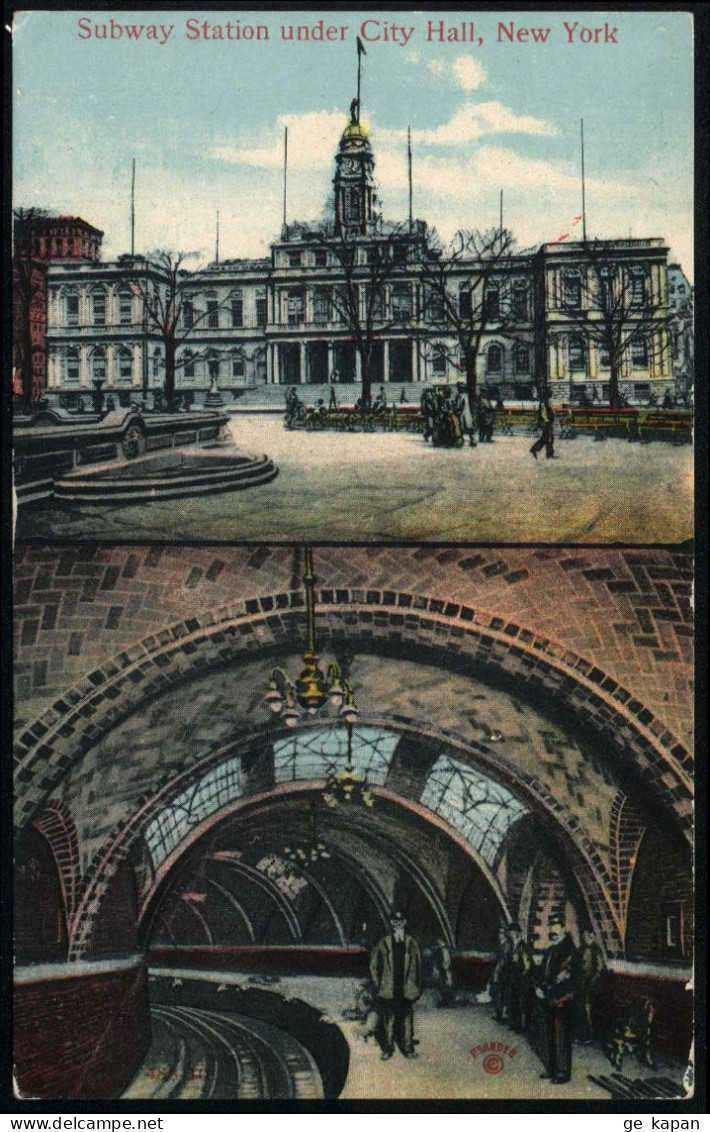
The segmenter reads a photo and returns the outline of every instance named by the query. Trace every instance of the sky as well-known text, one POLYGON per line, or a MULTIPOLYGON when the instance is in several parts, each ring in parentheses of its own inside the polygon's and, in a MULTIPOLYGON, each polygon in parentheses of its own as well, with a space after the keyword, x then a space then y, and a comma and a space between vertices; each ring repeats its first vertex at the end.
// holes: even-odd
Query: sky
POLYGON ((692 279, 693 228, 693 33, 691 17, 682 12, 487 11, 483 12, 277 11, 86 10, 19 12, 14 26, 14 203, 81 216, 104 231, 104 259, 129 251, 131 160, 136 159, 136 252, 165 248, 198 252, 204 262, 214 257, 216 213, 220 212, 220 258, 266 255, 283 219, 283 127, 289 138, 288 220, 319 219, 331 189, 335 152, 357 84, 357 35, 363 41, 361 117, 372 142, 383 214, 392 221, 406 218, 408 209, 406 136, 412 130, 414 211, 448 239, 459 229, 486 228, 498 222, 500 191, 504 194, 504 221, 522 247, 581 235, 580 119, 584 119, 587 235, 592 238, 662 237, 692 279))

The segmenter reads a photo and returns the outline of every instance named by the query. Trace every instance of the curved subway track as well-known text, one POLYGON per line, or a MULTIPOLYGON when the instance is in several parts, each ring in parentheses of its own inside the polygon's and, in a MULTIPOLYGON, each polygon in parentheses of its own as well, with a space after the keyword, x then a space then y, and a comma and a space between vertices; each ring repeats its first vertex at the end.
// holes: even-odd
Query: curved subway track
POLYGON ((293 1035, 261 1019, 185 1006, 155 1004, 152 1008, 153 1041, 139 1072, 123 1095, 123 1099, 178 1100, 254 1099, 323 1099, 324 1093, 320 1073, 313 1057, 293 1035))

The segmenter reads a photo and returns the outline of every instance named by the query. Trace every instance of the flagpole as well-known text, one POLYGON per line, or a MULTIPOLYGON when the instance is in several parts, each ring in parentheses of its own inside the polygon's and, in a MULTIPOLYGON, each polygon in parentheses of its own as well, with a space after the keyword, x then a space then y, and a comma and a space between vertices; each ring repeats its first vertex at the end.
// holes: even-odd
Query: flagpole
POLYGON ((359 41, 358 39, 357 52, 357 60, 358 64, 357 79, 357 91, 358 117, 360 112, 361 102, 361 50, 359 41))
POLYGON ((582 211, 583 233, 583 242, 586 242, 586 216, 585 193, 585 174, 584 151, 584 138, 583 119, 580 120, 581 134, 581 168, 582 190, 582 211))
POLYGON ((131 256, 135 256, 135 187, 136 165, 136 159, 133 157, 132 164, 131 197, 131 212, 130 216, 131 234, 131 256))
POLYGON ((288 149, 288 129, 287 125, 284 129, 284 162, 283 185, 283 227, 286 228, 287 218, 287 171, 288 149))
POLYGON ((215 255, 215 262, 218 266, 219 262, 219 241, 220 235, 219 224, 220 214, 218 210, 216 216, 216 232, 215 255))
POLYGON ((408 180, 409 202, 409 231, 412 232, 413 228, 413 198, 412 175, 412 160, 411 137, 411 127, 408 126, 407 144, 408 152, 408 180))

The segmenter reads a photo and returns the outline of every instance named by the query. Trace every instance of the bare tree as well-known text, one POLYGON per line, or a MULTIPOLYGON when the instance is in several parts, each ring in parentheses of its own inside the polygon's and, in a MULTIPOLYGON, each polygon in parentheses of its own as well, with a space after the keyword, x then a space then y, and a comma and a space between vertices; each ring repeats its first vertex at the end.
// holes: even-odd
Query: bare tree
MULTIPOLYGON (((213 310, 207 305, 199 311, 194 307, 188 281, 186 263, 196 258, 198 253, 158 249, 148 255, 145 279, 134 282, 142 300, 143 311, 147 332, 158 333, 162 338, 165 360, 165 372, 164 391, 168 409, 172 409, 175 399, 175 385, 176 371, 186 363, 177 359, 178 350, 205 321, 213 310)), ((228 298, 217 304, 217 311, 227 302, 228 298)), ((195 278, 194 288, 202 285, 202 281, 195 278)))
POLYGON ((609 408, 618 409, 622 404, 619 385, 624 363, 636 346, 647 360, 654 356, 660 358, 666 348, 662 331, 668 328, 668 311, 660 295, 654 295, 649 278, 642 267, 631 262, 613 243, 599 243, 595 241, 584 244, 584 264, 580 274, 580 286, 571 304, 563 294, 561 304, 573 326, 588 343, 595 343, 605 358, 610 370, 609 391, 609 408))
POLYGON ((363 405, 370 405, 374 354, 376 343, 386 331, 396 326, 405 326, 413 318, 414 296, 412 291, 413 241, 407 225, 395 225, 366 237, 352 237, 345 233, 335 234, 325 225, 313 233, 318 243, 333 255, 339 270, 339 279, 332 288, 330 298, 335 313, 346 325, 361 362, 362 399, 363 405), (410 288, 400 301, 390 289, 399 282, 404 290, 410 288))
POLYGON ((38 208, 19 208, 14 211, 13 286, 13 325, 12 329, 13 369, 17 382, 16 392, 23 408, 29 410, 35 399, 34 382, 37 355, 46 353, 46 343, 42 336, 35 333, 37 322, 46 322, 47 265, 34 254, 35 223, 46 218, 48 214, 46 210, 38 208))
POLYGON ((484 231, 458 231, 447 247, 436 235, 420 246, 421 279, 424 287, 426 324, 444 334, 454 334, 465 373, 468 401, 471 414, 475 412, 477 386, 476 367, 485 334, 492 330, 506 337, 514 336, 519 318, 507 269, 513 257, 514 238, 506 229, 492 229, 484 231))

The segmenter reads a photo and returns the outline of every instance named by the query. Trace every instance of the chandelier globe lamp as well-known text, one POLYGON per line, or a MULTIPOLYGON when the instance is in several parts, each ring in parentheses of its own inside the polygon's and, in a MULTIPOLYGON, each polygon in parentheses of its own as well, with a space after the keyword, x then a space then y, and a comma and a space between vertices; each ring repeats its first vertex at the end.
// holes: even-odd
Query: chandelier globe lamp
POLYGON ((349 725, 355 724, 359 714, 351 684, 335 661, 326 662, 324 672, 317 652, 315 622, 315 577, 313 569, 313 552, 311 547, 305 547, 305 571, 303 577, 306 595, 306 645, 302 657, 304 666, 295 681, 282 667, 274 667, 271 672, 265 700, 271 711, 279 716, 287 727, 295 729, 303 716, 317 716, 327 704, 349 725))

